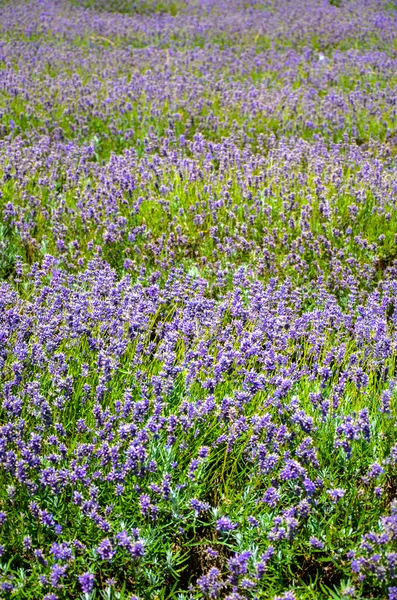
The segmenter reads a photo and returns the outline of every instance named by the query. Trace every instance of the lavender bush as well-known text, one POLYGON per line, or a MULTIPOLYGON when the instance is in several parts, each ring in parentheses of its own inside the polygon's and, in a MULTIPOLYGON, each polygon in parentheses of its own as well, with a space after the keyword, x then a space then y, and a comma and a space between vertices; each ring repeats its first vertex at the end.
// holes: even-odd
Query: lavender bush
POLYGON ((0 596, 5 599, 88 600, 397 599, 397 10, 387 0, 12 0, 2 0, 0 13, 0 596))

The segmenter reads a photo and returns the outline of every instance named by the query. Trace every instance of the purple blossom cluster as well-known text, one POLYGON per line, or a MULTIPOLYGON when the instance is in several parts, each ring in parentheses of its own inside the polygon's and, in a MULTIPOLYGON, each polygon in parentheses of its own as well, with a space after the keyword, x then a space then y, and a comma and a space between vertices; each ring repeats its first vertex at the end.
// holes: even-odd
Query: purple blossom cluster
MULTIPOLYGON (((349 557, 351 560, 351 568, 358 580, 362 582, 369 578, 372 578, 381 582, 386 581, 394 581, 397 577, 397 555, 396 551, 397 531, 397 502, 394 500, 391 505, 390 515, 382 517, 377 532, 371 531, 363 536, 358 550, 350 552, 349 557)), ((389 597, 393 597, 393 588, 389 588, 389 597)))

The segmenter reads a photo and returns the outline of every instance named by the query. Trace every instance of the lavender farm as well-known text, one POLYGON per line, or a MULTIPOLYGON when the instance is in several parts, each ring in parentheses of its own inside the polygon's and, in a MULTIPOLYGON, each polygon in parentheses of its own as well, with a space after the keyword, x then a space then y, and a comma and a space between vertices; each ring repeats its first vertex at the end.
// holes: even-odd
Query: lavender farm
POLYGON ((397 600, 397 5, 385 0, 0 0, 0 599, 11 600, 397 600))

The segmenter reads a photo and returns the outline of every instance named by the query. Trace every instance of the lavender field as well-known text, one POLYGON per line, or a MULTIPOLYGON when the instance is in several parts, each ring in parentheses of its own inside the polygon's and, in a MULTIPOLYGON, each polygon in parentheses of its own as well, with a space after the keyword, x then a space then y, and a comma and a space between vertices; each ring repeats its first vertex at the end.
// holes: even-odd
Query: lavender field
POLYGON ((33 600, 326 600, 370 599, 397 600, 397 3, 379 0, 0 0, 0 599, 33 600))

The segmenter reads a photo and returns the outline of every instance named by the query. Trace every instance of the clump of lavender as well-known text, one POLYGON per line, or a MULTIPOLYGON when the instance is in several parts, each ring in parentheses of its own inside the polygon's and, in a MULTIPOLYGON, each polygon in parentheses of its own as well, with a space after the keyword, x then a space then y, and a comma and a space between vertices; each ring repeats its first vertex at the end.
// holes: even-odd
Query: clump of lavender
POLYGON ((90 594, 93 592, 94 586, 94 575, 91 573, 86 572, 78 577, 82 592, 86 594, 90 594))

